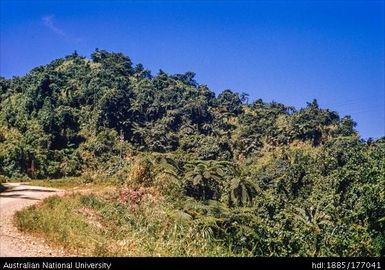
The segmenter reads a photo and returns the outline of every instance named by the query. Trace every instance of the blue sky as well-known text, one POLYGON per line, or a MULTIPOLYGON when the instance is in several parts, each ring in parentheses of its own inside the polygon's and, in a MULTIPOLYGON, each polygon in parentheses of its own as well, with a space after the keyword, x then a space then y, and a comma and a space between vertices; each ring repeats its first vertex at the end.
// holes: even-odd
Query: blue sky
POLYGON ((357 128, 363 138, 385 136, 384 43, 384 1, 198 1, 12 1, 2 0, 0 19, 0 75, 9 78, 15 75, 23 75, 33 68, 69 54, 76 50, 80 54, 88 57, 95 48, 124 53, 136 63, 141 63, 155 74, 160 68, 169 73, 195 72, 199 83, 206 84, 217 93, 225 89, 249 93, 252 99, 261 98, 266 101, 273 100, 298 107, 303 107, 314 98, 318 99, 320 105, 338 111, 341 116, 349 114, 358 124, 357 128))

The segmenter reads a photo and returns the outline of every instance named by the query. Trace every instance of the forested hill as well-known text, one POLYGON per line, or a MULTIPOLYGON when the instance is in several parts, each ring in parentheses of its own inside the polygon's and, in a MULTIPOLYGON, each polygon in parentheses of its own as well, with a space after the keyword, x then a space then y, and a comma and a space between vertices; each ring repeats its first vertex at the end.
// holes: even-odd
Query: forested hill
MULTIPOLYGON (((74 54, 33 69, 26 76, 0 80, 0 178, 55 178, 81 176, 87 181, 111 181, 121 186, 121 197, 143 196, 147 192, 159 199, 149 209, 159 209, 160 220, 154 220, 153 213, 147 217, 150 225, 165 219, 169 223, 151 227, 152 239, 162 238, 162 244, 169 235, 181 243, 178 250, 182 250, 188 243, 208 252, 214 251, 213 245, 219 245, 233 255, 283 256, 354 256, 385 255, 385 139, 362 141, 354 129, 355 123, 349 116, 341 117, 334 111, 320 108, 315 100, 308 103, 306 107, 298 109, 275 102, 267 103, 261 100, 249 101, 247 95, 225 90, 217 96, 206 86, 195 81, 193 72, 171 75, 161 71, 154 76, 141 65, 134 66, 129 58, 122 54, 96 50, 89 59, 74 54), (160 229, 168 224, 176 224, 173 228, 160 229), (182 235, 172 234, 180 230, 182 235), (204 239, 204 245, 196 239, 204 239)), ((102 211, 95 198, 91 198, 88 205, 102 211)), ((125 210, 117 203, 112 213, 125 210)), ((133 218, 123 224, 133 224, 133 218)))
POLYGON ((266 103, 261 100, 257 100, 248 104, 248 95, 226 90, 217 96, 207 86, 197 83, 192 72, 181 74, 169 75, 161 70, 155 77, 140 64, 133 66, 130 59, 122 54, 96 50, 91 56, 90 60, 75 54, 54 61, 47 65, 35 68, 24 77, 15 77, 9 80, 1 78, 0 153, 0 173, 9 176, 19 176, 26 175, 36 178, 69 176, 80 174, 82 170, 89 166, 92 158, 109 155, 116 156, 119 152, 119 137, 124 137, 125 146, 139 151, 160 152, 176 152, 194 159, 211 160, 242 161, 254 156, 258 156, 270 149, 296 142, 306 142, 314 146, 322 145, 339 136, 355 136, 354 123, 349 116, 342 118, 335 112, 320 108, 315 100, 309 103, 306 108, 298 110, 276 102, 266 103))

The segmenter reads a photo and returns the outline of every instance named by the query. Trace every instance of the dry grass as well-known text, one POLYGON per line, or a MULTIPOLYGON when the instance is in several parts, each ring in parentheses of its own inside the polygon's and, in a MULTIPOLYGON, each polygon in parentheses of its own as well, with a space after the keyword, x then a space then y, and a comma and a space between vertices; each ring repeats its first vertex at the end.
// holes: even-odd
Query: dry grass
POLYGON ((190 219, 186 219, 182 212, 175 210, 160 196, 149 189, 143 188, 139 190, 127 188, 120 191, 118 190, 101 193, 92 193, 84 195, 76 193, 62 197, 51 197, 43 201, 40 205, 31 207, 18 212, 16 218, 16 224, 20 230, 40 235, 53 244, 63 246, 68 253, 88 256, 228 256, 233 255, 220 243, 215 242, 210 239, 210 235, 204 232, 190 219))

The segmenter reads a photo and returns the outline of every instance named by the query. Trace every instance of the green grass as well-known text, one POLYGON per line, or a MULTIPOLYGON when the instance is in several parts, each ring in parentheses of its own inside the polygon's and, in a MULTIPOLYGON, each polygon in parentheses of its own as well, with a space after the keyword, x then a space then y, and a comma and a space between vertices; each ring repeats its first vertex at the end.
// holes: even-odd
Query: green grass
POLYGON ((34 180, 28 181, 29 185, 38 186, 48 187, 65 189, 69 189, 84 185, 81 178, 79 177, 72 177, 74 178, 70 178, 50 179, 34 180))
POLYGON ((68 197, 64 200, 57 196, 48 197, 41 206, 33 206, 16 213, 16 224, 20 230, 40 234, 51 243, 62 246, 69 251, 77 253, 79 255, 86 254, 91 252, 89 242, 95 241, 96 234, 95 234, 90 226, 83 220, 79 214, 75 212, 79 205, 78 201, 74 195, 68 197))
POLYGON ((121 201, 116 191, 97 195, 93 193, 87 195, 75 194, 63 197, 54 196, 46 199, 41 204, 24 209, 16 214, 16 224, 20 230, 39 235, 55 245, 62 246, 69 252, 73 254, 89 256, 234 256, 222 243, 213 241, 209 231, 205 231, 180 211, 173 210, 171 206, 161 198, 151 194, 145 194, 142 201, 138 204, 132 203, 128 204, 121 201))
POLYGON ((107 187, 111 186, 111 181, 108 181, 108 179, 104 179, 90 180, 87 178, 82 176, 80 177, 73 177, 54 179, 43 179, 39 180, 35 179, 28 182, 29 185, 46 187, 64 189, 84 188, 96 190, 101 190, 107 187))

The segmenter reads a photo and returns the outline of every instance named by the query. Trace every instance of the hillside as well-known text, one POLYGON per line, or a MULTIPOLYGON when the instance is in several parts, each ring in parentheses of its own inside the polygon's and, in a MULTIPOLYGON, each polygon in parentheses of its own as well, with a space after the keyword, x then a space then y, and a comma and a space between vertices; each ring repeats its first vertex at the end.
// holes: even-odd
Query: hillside
MULTIPOLYGON (((206 86, 195 81, 193 72, 171 75, 160 70, 156 76, 139 64, 134 66, 129 58, 122 54, 96 50, 89 60, 76 53, 33 69, 26 76, 0 80, 0 179, 53 179, 79 177, 85 182, 108 182, 117 189, 117 195, 87 195, 76 199, 78 204, 92 209, 103 219, 132 224, 127 230, 134 235, 145 225, 148 244, 159 243, 159 249, 165 252, 167 241, 175 241, 175 249, 166 254, 181 255, 292 256, 385 256, 385 139, 363 141, 355 130, 355 123, 350 116, 340 117, 337 112, 319 107, 316 100, 309 102, 306 107, 299 109, 275 102, 250 101, 247 94, 225 90, 217 96, 206 86), (188 246, 192 238, 197 240, 194 247, 188 246), (172 253, 187 246, 183 253, 172 253), (168 224, 157 224, 162 219, 168 224), (174 225, 178 228, 171 234, 174 225)), ((48 203, 59 208, 35 209, 33 215, 50 212, 57 213, 65 199, 57 198, 48 203)), ((21 228, 36 231, 38 226, 22 224, 21 228)), ((105 254, 127 254, 121 250, 105 254)), ((63 211, 63 218, 69 218, 70 214, 63 211)))

